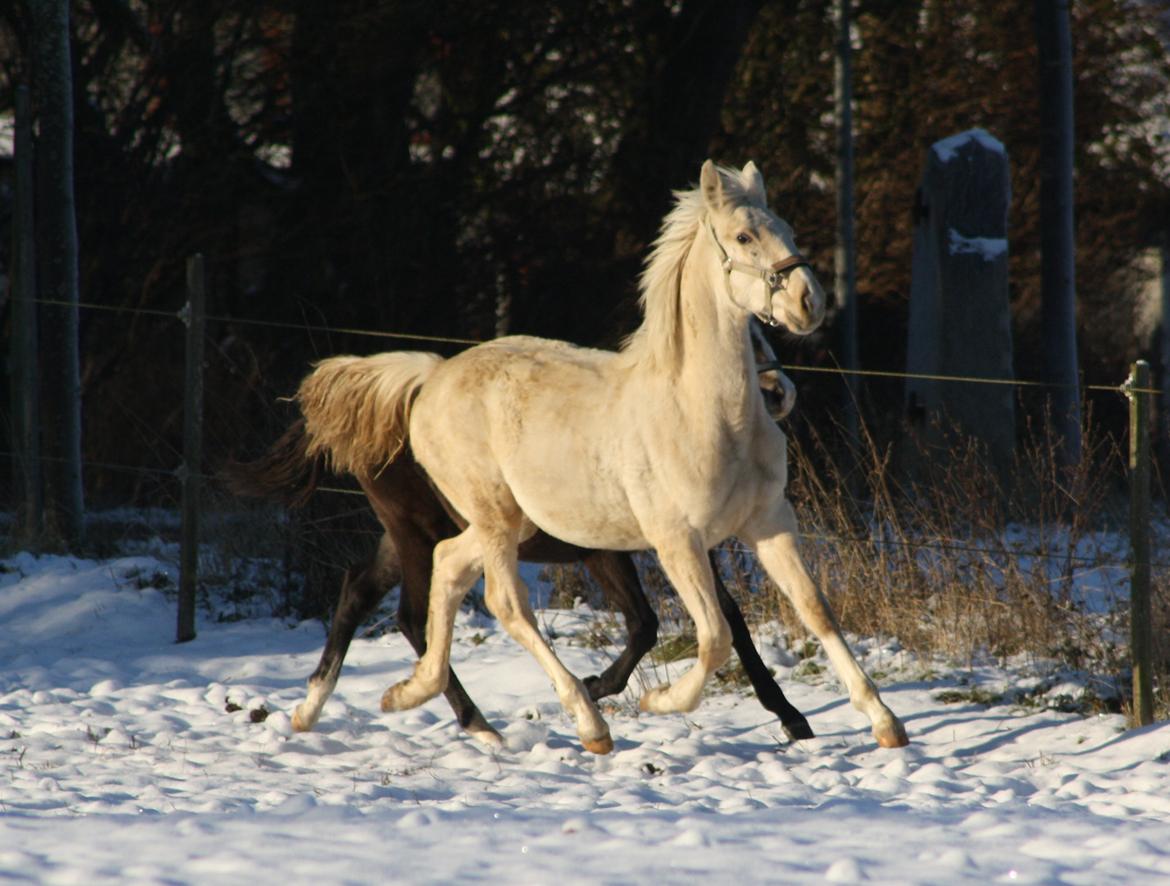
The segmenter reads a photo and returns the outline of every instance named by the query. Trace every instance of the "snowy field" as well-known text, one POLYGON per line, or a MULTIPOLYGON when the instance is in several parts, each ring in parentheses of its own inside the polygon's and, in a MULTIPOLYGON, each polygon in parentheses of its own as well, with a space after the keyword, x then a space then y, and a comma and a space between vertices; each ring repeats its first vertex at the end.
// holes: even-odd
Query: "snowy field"
MULTIPOLYGON (((322 625, 256 618, 226 624, 203 619, 195 642, 175 645, 175 603, 141 579, 170 566, 147 556, 100 562, 22 555, 0 563, 0 880, 39 883, 519 883, 550 884, 742 882, 1013 883, 1170 883, 1170 724, 1126 732, 1120 715, 1085 717, 1042 708, 943 702, 937 696, 976 685, 997 693, 1029 678, 991 667, 967 672, 926 667, 891 649, 859 643, 868 671, 879 672, 885 700, 905 721, 913 743, 906 750, 880 750, 830 677, 797 678, 785 651, 765 641, 764 655, 820 737, 794 746, 750 694, 712 692, 692 715, 638 716, 633 691, 606 708, 617 748, 606 758, 584 754, 537 665, 484 616, 461 614, 453 663, 471 694, 505 738, 507 750, 492 753, 458 732, 442 698, 414 712, 384 716, 377 707, 383 689, 408 673, 414 656, 397 633, 355 642, 337 690, 314 733, 292 734, 288 720, 324 642, 322 625)), ((593 615, 583 610, 540 612, 565 662, 580 676, 597 672, 613 653, 569 642, 593 615)))

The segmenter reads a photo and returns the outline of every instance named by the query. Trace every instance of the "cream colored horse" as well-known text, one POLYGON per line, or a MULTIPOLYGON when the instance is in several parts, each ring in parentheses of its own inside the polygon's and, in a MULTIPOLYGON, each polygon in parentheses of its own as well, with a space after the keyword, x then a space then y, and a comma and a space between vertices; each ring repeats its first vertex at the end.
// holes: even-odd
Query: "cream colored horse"
POLYGON ((641 699, 642 710, 658 713, 694 710, 707 677, 730 657, 730 632, 716 599, 707 549, 733 535, 747 543, 821 643, 855 706, 869 717, 877 743, 890 748, 907 744, 905 730, 851 654, 826 601, 801 564, 794 513, 786 497, 786 438, 767 414, 755 375, 748 323, 752 314, 801 335, 813 331, 823 319, 826 296, 796 248, 791 228, 767 208, 763 178, 752 162, 740 172, 706 162, 698 190, 678 193, 641 279, 644 322, 618 353, 579 348, 560 342, 516 335, 476 346, 445 362, 426 354, 391 354, 378 370, 385 395, 399 421, 393 428, 344 413, 344 399, 330 395, 343 414, 314 416, 313 404, 328 385, 329 360, 307 379, 299 395, 314 438, 346 437, 356 455, 367 443, 382 449, 409 436, 414 454, 437 487, 469 524, 464 532, 436 546, 428 617, 427 648, 411 677, 387 689, 381 703, 386 711, 416 707, 445 689, 454 617, 465 594, 483 572, 486 604, 513 637, 534 655, 550 676, 563 706, 575 717, 583 747, 599 754, 613 749, 607 726, 582 685, 559 661, 537 629, 517 567, 517 545, 537 529, 580 546, 621 550, 653 549, 695 623, 699 660, 675 684, 651 689, 641 699))

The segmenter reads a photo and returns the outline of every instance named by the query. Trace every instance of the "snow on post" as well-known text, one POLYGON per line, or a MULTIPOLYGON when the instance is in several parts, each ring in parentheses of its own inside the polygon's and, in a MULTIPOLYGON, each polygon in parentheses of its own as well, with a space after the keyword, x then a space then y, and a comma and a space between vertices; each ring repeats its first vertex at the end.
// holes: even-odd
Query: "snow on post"
MULTIPOLYGON (((1010 196, 1010 171, 1005 147, 985 130, 973 129, 937 142, 928 151, 925 170, 916 196, 907 370, 908 374, 1004 380, 1014 379, 1012 340, 1008 294, 1008 260, 1007 219, 1010 196)), ((998 467, 1010 465, 1015 435, 1014 386, 917 377, 906 380, 905 408, 911 425, 932 443, 939 425, 981 438, 998 467)))

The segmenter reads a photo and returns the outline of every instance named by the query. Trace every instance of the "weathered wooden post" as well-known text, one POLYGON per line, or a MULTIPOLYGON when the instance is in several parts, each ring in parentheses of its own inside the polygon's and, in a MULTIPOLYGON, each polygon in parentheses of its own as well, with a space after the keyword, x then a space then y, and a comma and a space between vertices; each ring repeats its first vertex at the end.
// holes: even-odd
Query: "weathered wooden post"
POLYGON ((10 342, 13 469, 14 484, 19 490, 14 506, 17 513, 17 530, 26 542, 39 539, 43 530, 42 495, 39 455, 38 375, 36 364, 37 320, 35 270, 33 139, 29 89, 21 84, 15 92, 13 235, 11 271, 12 329, 10 342))
POLYGON ((1151 607, 1150 594, 1150 555, 1149 532, 1150 524, 1149 365, 1145 360, 1135 362, 1124 389, 1130 402, 1129 464, 1131 500, 1130 515, 1131 569, 1131 652, 1133 679, 1133 700, 1130 718, 1130 726, 1144 726, 1153 722, 1151 607))
POLYGON ((1004 146, 984 130, 974 129, 935 143, 929 151, 926 166, 916 197, 907 368, 912 377, 905 384, 905 405, 910 424, 928 443, 944 443, 938 436, 951 426, 984 442, 994 464, 1002 471, 1010 465, 1015 441, 1014 388, 1009 384, 976 384, 938 379, 943 376, 1010 381, 1014 378, 1008 287, 1007 217, 1010 200, 1010 171, 1004 146))
POLYGON ((177 643, 195 639, 195 608, 198 573, 203 394, 203 351, 205 304, 205 271, 203 255, 195 254, 187 262, 187 303, 182 316, 187 326, 185 387, 184 458, 181 470, 182 500, 179 597, 178 609, 177 643))

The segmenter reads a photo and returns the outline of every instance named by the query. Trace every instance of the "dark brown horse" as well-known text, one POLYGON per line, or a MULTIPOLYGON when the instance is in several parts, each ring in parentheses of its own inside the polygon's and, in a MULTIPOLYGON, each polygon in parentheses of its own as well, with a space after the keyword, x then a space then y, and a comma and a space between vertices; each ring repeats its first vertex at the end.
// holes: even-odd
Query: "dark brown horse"
MULTIPOLYGON (((299 732, 312 729, 337 682, 346 652, 356 631, 395 585, 401 585, 397 624, 419 656, 425 649, 425 632, 434 546, 461 530, 408 450, 375 474, 356 477, 385 532, 371 561, 345 571, 340 596, 320 662, 309 680, 307 697, 295 710, 291 723, 299 732)), ((622 692, 637 663, 656 643, 658 620, 645 595, 629 553, 585 550, 539 532, 520 547, 520 558, 535 563, 583 563, 606 597, 623 614, 629 637, 624 651, 600 674, 583 681, 593 700, 622 692)), ((222 473, 230 488, 238 494, 277 499, 292 507, 305 503, 326 472, 325 457, 310 455, 304 419, 298 419, 258 460, 227 465, 222 473)), ((724 585, 712 556, 719 605, 730 626, 735 649, 761 704, 777 715, 786 734, 793 740, 814 737, 806 718, 788 701, 758 654, 738 606, 724 585)), ((452 669, 445 694, 462 727, 482 742, 499 745, 501 739, 466 693, 452 669)), ((784 375, 771 370, 760 377, 766 400, 777 416, 790 410, 795 391, 784 375)))

